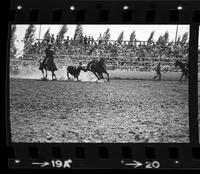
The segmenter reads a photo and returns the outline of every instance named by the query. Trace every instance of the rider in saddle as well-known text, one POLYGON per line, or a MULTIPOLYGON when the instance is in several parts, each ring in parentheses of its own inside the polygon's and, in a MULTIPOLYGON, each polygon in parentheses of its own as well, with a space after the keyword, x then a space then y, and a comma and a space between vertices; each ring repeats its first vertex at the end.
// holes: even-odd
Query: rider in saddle
POLYGON ((46 65, 48 70, 50 71, 54 71, 58 70, 58 69, 55 64, 54 61, 54 57, 55 51, 52 46, 54 45, 50 42, 49 41, 48 46, 45 50, 46 57, 45 58, 43 61, 43 65, 46 65))
POLYGON ((87 68, 89 70, 91 70, 91 66, 97 62, 97 58, 95 57, 94 56, 92 61, 88 63, 87 68))
POLYGON ((49 41, 48 46, 45 50, 46 57, 44 58, 43 63, 46 64, 47 64, 48 59, 51 57, 53 57, 54 51, 52 47, 54 45, 50 42, 49 41))
POLYGON ((92 61, 88 63, 87 68, 89 70, 91 70, 91 66, 99 61, 98 60, 97 58, 98 56, 99 58, 100 57, 101 51, 98 51, 97 54, 97 57, 92 57, 94 58, 93 59, 92 61))

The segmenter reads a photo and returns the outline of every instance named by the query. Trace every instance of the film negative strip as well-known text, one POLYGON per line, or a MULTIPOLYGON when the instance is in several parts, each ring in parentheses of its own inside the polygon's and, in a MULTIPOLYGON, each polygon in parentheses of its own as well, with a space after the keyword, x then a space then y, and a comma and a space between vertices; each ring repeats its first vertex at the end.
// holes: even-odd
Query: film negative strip
POLYGON ((143 1, 131 0, 124 1, 72 0, 67 1, 39 0, 29 1, 25 0, 11 1, 9 31, 7 54, 7 74, 6 83, 7 87, 6 102, 7 109, 6 120, 7 132, 8 164, 10 168, 19 169, 146 169, 200 169, 200 159, 198 101, 199 80, 198 76, 200 49, 199 27, 200 23, 200 1, 153 1, 147 0, 143 1))

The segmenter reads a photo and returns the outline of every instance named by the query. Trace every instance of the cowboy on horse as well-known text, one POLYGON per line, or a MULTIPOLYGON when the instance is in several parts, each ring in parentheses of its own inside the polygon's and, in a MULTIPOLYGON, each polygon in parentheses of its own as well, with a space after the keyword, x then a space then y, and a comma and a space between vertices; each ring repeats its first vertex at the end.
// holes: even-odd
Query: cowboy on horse
POLYGON ((106 70, 105 60, 102 58, 99 59, 101 60, 96 60, 95 57, 92 61, 87 64, 87 70, 91 71, 96 76, 98 80, 102 79, 104 80, 103 74, 104 72, 107 76, 107 81, 109 81, 109 75, 107 71, 106 70))
POLYGON ((92 58, 94 59, 87 64, 87 69, 91 71, 91 69, 92 71, 91 66, 96 64, 97 61, 95 57, 92 58))
MULTIPOLYGON (((94 56, 92 61, 90 61, 87 65, 87 70, 91 71, 92 70, 92 66, 95 66, 98 61, 99 56, 100 58, 101 51, 99 50, 98 52, 97 50, 96 57, 94 56), (97 59, 97 57, 98 57, 98 58, 97 59)), ((102 59, 101 57, 100 59, 102 59)))
POLYGON ((58 69, 55 64, 54 62, 54 58, 55 50, 51 47, 54 45, 50 42, 49 41, 48 46, 45 50, 46 57, 44 59, 40 64, 39 70, 40 69, 42 72, 44 77, 43 69, 45 69, 46 71, 46 79, 47 77, 47 70, 48 70, 52 72, 52 80, 54 79, 55 81, 56 77, 56 76, 54 72, 57 70, 58 70, 58 69))

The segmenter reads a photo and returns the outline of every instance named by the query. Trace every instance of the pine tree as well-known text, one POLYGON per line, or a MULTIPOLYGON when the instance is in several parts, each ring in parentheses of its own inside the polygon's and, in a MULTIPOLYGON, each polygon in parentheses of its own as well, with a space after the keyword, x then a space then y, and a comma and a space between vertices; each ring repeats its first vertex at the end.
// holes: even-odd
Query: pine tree
POLYGON ((135 29, 131 34, 130 36, 129 43, 130 44, 132 44, 135 40, 136 38, 135 29))
POLYGON ((13 57, 14 59, 17 51, 14 41, 15 43, 16 35, 15 36, 16 29, 16 25, 11 25, 10 38, 10 56, 11 60, 13 57))
POLYGON ((167 30, 164 35, 160 35, 160 37, 158 39, 157 43, 158 43, 163 46, 165 46, 169 40, 169 34, 167 30))
POLYGON ((179 35, 177 40, 176 43, 176 44, 180 44, 181 40, 181 36, 179 35))
POLYGON ((28 54, 31 48, 31 45, 34 41, 34 36, 36 29, 35 25, 31 24, 31 26, 30 24, 26 30, 24 38, 23 42, 24 40, 24 54, 28 54))
POLYGON ((167 30, 163 36, 163 40, 165 44, 169 41, 169 34, 167 30))
POLYGON ((121 44, 123 41, 123 37, 124 31, 122 31, 118 37, 117 42, 117 43, 121 44))
POLYGON ((68 30, 67 25, 62 25, 60 29, 60 30, 57 35, 58 35, 58 37, 62 42, 64 40, 64 36, 67 31, 68 30))
POLYGON ((153 41, 153 37, 155 33, 155 31, 152 31, 147 41, 147 44, 151 44, 153 41))
POLYGON ((162 35, 160 35, 157 41, 157 43, 161 45, 163 43, 163 39, 164 40, 162 35))
POLYGON ((82 35, 83 35, 83 30, 82 25, 76 25, 76 27, 74 35, 74 40, 76 41, 80 40, 82 35))
POLYGON ((50 40, 50 26, 45 33, 43 37, 43 40, 46 41, 50 40))
POLYGON ((185 32, 182 37, 181 42, 180 40, 181 44, 181 45, 185 45, 187 43, 189 34, 188 32, 185 32))
POLYGON ((109 40, 111 35, 110 34, 110 29, 108 28, 104 33, 103 37, 103 41, 105 41, 107 43, 109 40))

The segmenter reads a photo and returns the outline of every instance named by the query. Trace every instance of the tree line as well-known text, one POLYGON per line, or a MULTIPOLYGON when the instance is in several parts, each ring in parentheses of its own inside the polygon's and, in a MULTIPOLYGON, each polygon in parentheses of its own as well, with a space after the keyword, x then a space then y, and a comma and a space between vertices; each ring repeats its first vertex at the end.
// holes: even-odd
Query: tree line
MULTIPOLYGON (((29 24, 27 28, 23 39, 24 47, 23 51, 28 53, 28 50, 31 44, 36 40, 35 38, 36 26, 32 24, 29 24)), ((17 49, 15 44, 16 36, 16 25, 11 25, 10 36, 10 58, 14 58, 17 52, 17 49)), ((83 35, 83 29, 82 25, 76 25, 75 31, 74 33, 73 40, 76 41, 80 40, 83 35)), ((169 41, 169 34, 167 30, 162 36, 161 34, 156 42, 156 43, 162 45, 166 45, 169 41)), ((188 42, 189 34, 190 33, 186 32, 182 35, 182 37, 179 35, 176 42, 177 45, 184 45, 188 42)), ((103 35, 100 34, 99 38, 96 40, 100 40, 105 43, 109 42, 111 36, 109 27, 103 34, 103 35)), ((61 25, 59 32, 57 34, 57 39, 62 40, 64 40, 64 37, 68 30, 68 26, 66 25, 61 25)), ((136 33, 134 29, 129 38, 129 44, 133 44, 132 43, 137 41, 136 37, 136 33)), ((147 40, 147 45, 151 44, 156 41, 154 41, 154 37, 155 31, 151 31, 149 38, 147 40)), ((118 44, 122 44, 124 40, 124 31, 122 31, 119 35, 116 41, 118 44)), ((47 39, 50 35, 50 27, 49 27, 43 36, 43 41, 47 39)))

